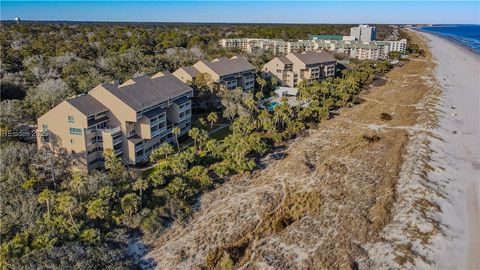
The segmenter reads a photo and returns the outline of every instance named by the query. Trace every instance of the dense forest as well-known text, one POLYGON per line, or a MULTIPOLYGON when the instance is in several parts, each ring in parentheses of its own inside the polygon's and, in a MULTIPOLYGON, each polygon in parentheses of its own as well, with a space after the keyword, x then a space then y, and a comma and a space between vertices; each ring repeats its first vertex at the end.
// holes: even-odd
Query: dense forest
MULTIPOLYGON (((2 137, 1 148, 0 180, 2 221, 0 226, 0 267, 8 269, 118 269, 139 267, 128 251, 128 243, 134 235, 141 235, 145 241, 152 240, 175 222, 185 222, 194 210, 198 196, 228 180, 229 175, 248 172, 257 169, 258 160, 276 146, 302 134, 303 130, 314 127, 321 121, 328 119, 332 110, 358 102, 356 96, 361 90, 390 69, 389 63, 381 61, 352 61, 351 65, 336 77, 308 86, 300 85, 300 97, 309 105, 304 107, 290 107, 286 100, 270 111, 257 105, 263 93, 245 93, 239 89, 228 91, 221 89, 216 93, 224 107, 220 115, 211 112, 206 119, 202 119, 187 135, 193 140, 193 145, 183 150, 169 144, 164 144, 153 152, 150 158, 155 165, 153 170, 143 173, 125 167, 110 150, 105 153, 106 170, 87 173, 71 172, 71 155, 62 149, 54 146, 42 149, 14 138, 2 137), (231 121, 230 134, 221 140, 210 138, 207 130, 221 116, 231 121)), ((291 39, 305 38, 309 34, 343 34, 350 26, 314 25, 153 25, 70 24, 23 23, 18 25, 4 24, 1 31, 2 53, 1 77, 2 81, 1 130, 17 129, 18 125, 34 123, 34 119, 71 95, 86 92, 98 83, 126 79, 139 74, 151 74, 164 69, 172 71, 180 66, 193 63, 199 59, 240 53, 219 48, 216 43, 219 38, 249 36, 291 39)), ((259 66, 272 58, 271 54, 248 55, 251 62, 259 66)), ((201 81, 195 81, 194 88, 210 90, 210 86, 201 81)), ((256 80, 260 87, 277 83, 273 81, 256 80)), ((218 262, 214 261, 208 266, 214 268, 218 262)))

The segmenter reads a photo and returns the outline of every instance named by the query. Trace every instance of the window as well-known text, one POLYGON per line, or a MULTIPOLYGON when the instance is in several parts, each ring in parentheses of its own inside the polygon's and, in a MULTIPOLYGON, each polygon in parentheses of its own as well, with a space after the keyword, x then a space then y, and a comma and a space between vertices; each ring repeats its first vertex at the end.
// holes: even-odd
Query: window
POLYGON ((46 124, 44 124, 42 125, 43 131, 47 131, 48 129, 48 125, 46 124))
POLYGON ((74 117, 72 116, 68 116, 68 122, 70 123, 74 123, 74 117))
POLYGON ((72 139, 70 139, 70 143, 73 144, 74 142, 74 140, 72 139))
POLYGON ((76 135, 80 135, 82 134, 82 130, 79 128, 70 128, 69 131, 70 129, 70 134, 76 135))

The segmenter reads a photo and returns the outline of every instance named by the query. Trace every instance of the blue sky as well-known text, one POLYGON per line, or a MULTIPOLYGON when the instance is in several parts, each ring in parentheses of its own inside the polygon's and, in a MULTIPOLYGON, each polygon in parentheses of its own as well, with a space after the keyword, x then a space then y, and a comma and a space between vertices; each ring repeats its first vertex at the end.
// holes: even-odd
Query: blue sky
POLYGON ((10 20, 18 16, 24 20, 57 20, 80 21, 117 21, 140 22, 240 22, 263 23, 446 23, 471 23, 480 24, 480 1, 350 1, 247 1, 81 1, 29 1, 1 0, 1 20, 10 20))

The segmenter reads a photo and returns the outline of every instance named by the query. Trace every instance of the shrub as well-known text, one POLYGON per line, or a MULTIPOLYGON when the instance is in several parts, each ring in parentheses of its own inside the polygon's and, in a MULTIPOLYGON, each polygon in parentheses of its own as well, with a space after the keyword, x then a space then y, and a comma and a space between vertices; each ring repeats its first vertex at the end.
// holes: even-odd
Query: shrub
POLYGON ((386 113, 381 113, 380 118, 382 119, 380 120, 388 121, 392 120, 392 116, 390 114, 386 113))
POLYGON ((228 253, 224 253, 224 254, 220 260, 219 263, 220 268, 226 270, 233 269, 234 265, 234 263, 232 259, 230 257, 228 253))
POLYGON ((370 143, 372 143, 377 142, 381 140, 381 137, 377 135, 366 135, 366 134, 362 136, 364 140, 365 140, 370 143))

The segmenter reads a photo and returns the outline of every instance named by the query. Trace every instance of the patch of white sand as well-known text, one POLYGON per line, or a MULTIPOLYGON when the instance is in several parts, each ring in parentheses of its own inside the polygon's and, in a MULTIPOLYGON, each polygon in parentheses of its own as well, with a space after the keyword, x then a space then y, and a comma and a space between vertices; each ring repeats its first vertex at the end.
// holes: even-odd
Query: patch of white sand
POLYGON ((480 213, 479 209, 480 183, 480 62, 480 56, 454 43, 430 34, 423 34, 430 40, 429 46, 438 64, 436 68, 436 76, 443 89, 443 101, 439 110, 439 126, 436 131, 443 141, 433 140, 431 146, 433 152, 431 165, 435 168, 441 168, 445 170, 435 170, 428 175, 428 179, 439 184, 445 184, 444 188, 447 198, 438 202, 442 210, 440 220, 444 225, 448 226, 446 239, 439 238, 433 243, 434 251, 433 259, 437 269, 480 269, 480 213))

